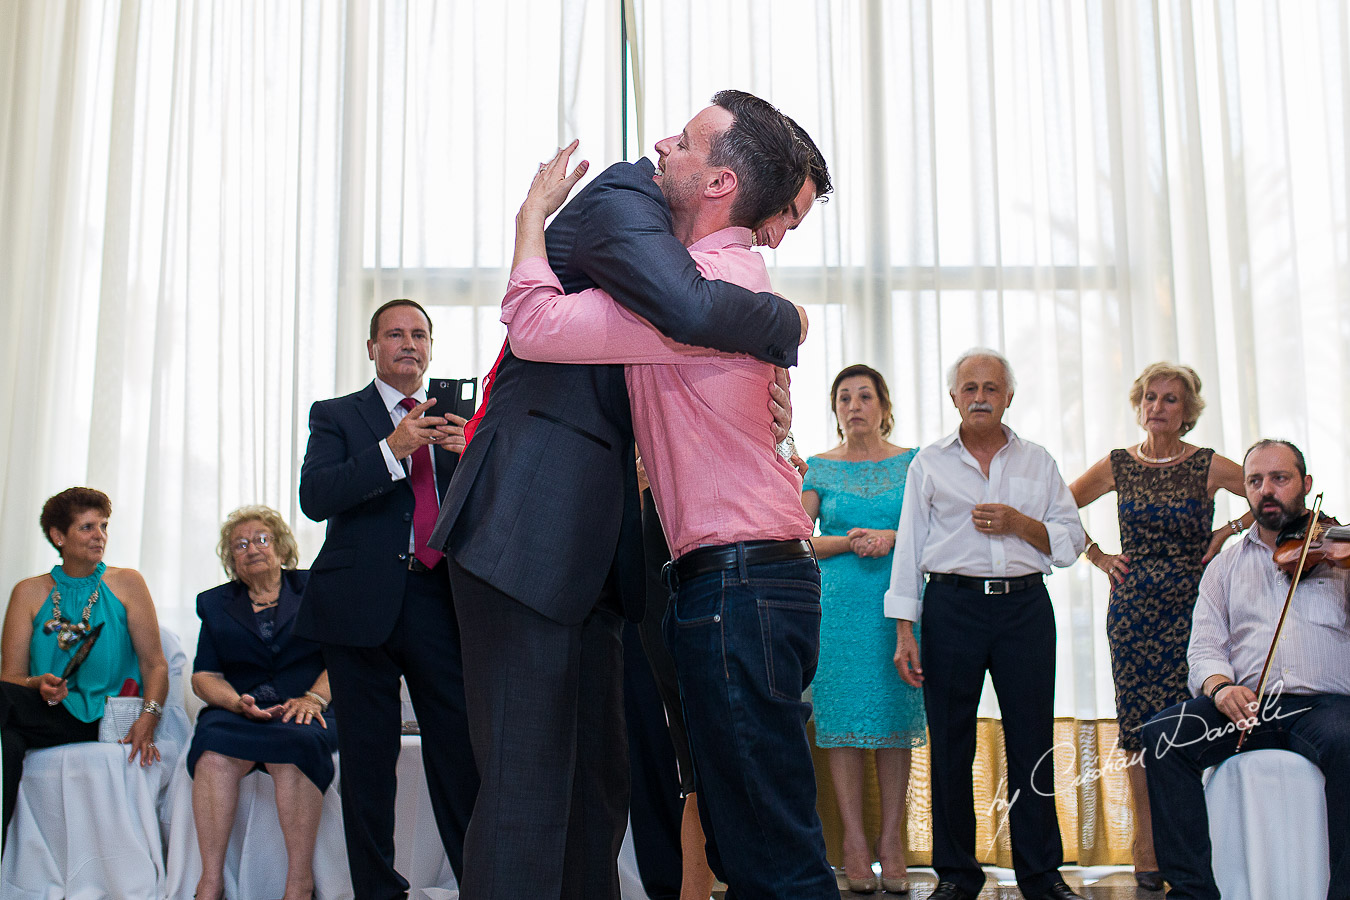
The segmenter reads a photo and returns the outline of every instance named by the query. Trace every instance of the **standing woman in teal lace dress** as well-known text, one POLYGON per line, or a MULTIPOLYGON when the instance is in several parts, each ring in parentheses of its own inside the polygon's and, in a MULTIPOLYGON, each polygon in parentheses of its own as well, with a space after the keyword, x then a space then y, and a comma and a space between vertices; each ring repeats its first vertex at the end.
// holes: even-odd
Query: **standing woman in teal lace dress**
POLYGON ((903 832, 911 750, 925 743, 925 717, 921 691, 902 682, 892 664, 893 628, 883 614, 882 598, 889 585, 892 553, 908 467, 916 451, 887 441, 894 422, 887 384, 879 372, 862 364, 844 368, 834 379, 831 394, 841 445, 811 458, 803 487, 803 506, 808 514, 819 520, 821 535, 812 540, 822 571, 822 614, 819 664, 812 690, 818 747, 826 749, 843 828, 844 867, 850 890, 867 894, 879 888, 871 863, 879 857, 882 868, 881 888, 895 893, 908 890, 903 832), (882 818, 875 856, 865 834, 862 821, 864 753, 875 750, 882 818))
POLYGON ((1203 569, 1228 538, 1252 525, 1252 513, 1214 529, 1214 497, 1221 488, 1246 499, 1242 467, 1209 448, 1198 447, 1181 440, 1195 425, 1204 406, 1199 377, 1191 367, 1156 362, 1145 368, 1131 387, 1129 398, 1145 436, 1136 446, 1116 449, 1092 466, 1069 487, 1080 508, 1113 491, 1117 493, 1121 551, 1109 554, 1090 538, 1084 556, 1109 576, 1111 593, 1106 615, 1119 729, 1118 745, 1133 762, 1127 770, 1136 827, 1132 849, 1136 882, 1147 890, 1160 891, 1163 887, 1151 836, 1151 815, 1143 767, 1137 760, 1143 748, 1141 727, 1160 711, 1190 698, 1186 655, 1194 606, 1203 569))
POLYGON ((0 740, 3 744, 3 827, 6 832, 13 812, 26 750, 97 739, 106 697, 119 694, 130 680, 144 700, 141 713, 121 742, 130 745, 127 762, 150 766, 161 759, 153 739, 168 692, 168 665, 162 650, 156 613, 144 579, 134 568, 110 568, 103 562, 111 505, 105 493, 77 486, 55 495, 44 505, 39 522, 45 535, 63 560, 48 573, 22 580, 13 588, 0 639, 0 740), (97 637, 79 669, 67 680, 61 675, 97 629, 97 637))

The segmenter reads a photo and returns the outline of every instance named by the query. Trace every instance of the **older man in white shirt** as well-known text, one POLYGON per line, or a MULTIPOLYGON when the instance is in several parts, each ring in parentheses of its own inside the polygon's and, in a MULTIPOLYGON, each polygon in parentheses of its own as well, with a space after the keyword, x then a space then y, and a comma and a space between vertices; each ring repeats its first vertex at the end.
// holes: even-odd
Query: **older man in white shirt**
POLYGON ((1052 747, 1056 633, 1053 612, 1043 579, 1053 566, 1070 566, 1084 549, 1085 537, 1074 500, 1054 461, 1042 446, 1023 440, 1001 422, 1016 387, 1008 361, 995 351, 976 347, 963 354, 948 373, 949 392, 963 422, 957 431, 920 450, 909 469, 894 553, 891 586, 885 596, 885 615, 897 619, 896 667, 904 681, 924 688, 931 747, 934 839, 933 862, 940 879, 931 900, 974 900, 986 880, 975 854, 975 819, 972 780, 977 710, 986 672, 990 674, 1001 705, 1008 764, 1009 817, 1018 886, 1029 900, 1064 900, 1078 896, 1061 879, 1062 843, 1055 809, 1052 747), (912 629, 922 615, 922 655, 912 629))
POLYGON ((1237 753, 1238 732, 1250 729, 1243 749, 1280 748, 1298 752, 1320 767, 1325 777, 1331 872, 1329 899, 1350 899, 1350 574, 1347 570, 1323 565, 1304 573, 1296 589, 1259 711, 1255 691, 1291 581, 1272 559, 1281 532, 1307 521, 1305 499, 1312 486, 1301 451, 1286 441, 1260 440, 1243 459, 1246 493, 1257 524, 1240 542, 1227 548, 1210 564, 1201 581, 1188 653, 1189 685, 1196 698, 1164 711, 1144 726, 1144 753, 1160 872, 1172 886, 1169 898, 1216 900, 1220 895, 1213 875, 1207 813, 1200 773, 1237 753))

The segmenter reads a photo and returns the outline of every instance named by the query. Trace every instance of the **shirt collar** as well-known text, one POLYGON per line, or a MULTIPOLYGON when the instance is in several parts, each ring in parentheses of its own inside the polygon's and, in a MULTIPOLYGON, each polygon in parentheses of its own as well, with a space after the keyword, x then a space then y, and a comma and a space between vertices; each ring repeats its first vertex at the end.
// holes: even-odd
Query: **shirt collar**
MULTIPOLYGON (((392 413, 395 408, 399 406, 405 395, 397 389, 387 384, 377 377, 374 381, 377 390, 388 412, 392 413)), ((425 381, 422 386, 411 396, 418 404, 426 400, 426 394, 425 381)))
MULTIPOLYGON (((959 426, 954 431, 936 441, 936 446, 945 449, 955 446, 964 449, 964 445, 960 442, 959 426)), ((1000 423, 1000 426, 1006 438, 1007 442, 999 452, 1021 442, 1016 434, 1008 425, 1000 423)))
POLYGON ((751 229, 737 226, 731 226, 717 231, 705 236, 688 247, 689 252, 725 249, 739 246, 748 249, 752 246, 752 239, 753 233, 751 229))

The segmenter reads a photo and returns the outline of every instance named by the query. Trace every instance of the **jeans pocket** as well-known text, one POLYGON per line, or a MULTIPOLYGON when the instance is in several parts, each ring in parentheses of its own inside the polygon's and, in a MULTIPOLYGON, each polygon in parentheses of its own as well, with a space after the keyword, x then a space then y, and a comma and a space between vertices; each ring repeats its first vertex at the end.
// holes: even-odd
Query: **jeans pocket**
POLYGON ((772 695, 782 700, 801 701, 802 694, 813 678, 819 657, 819 637, 821 613, 818 586, 796 581, 760 581, 754 583, 763 645, 767 684, 772 695))
POLYGON ((724 598, 721 578, 705 576, 682 586, 672 594, 669 612, 670 618, 676 628, 681 628, 701 626, 721 621, 724 598))

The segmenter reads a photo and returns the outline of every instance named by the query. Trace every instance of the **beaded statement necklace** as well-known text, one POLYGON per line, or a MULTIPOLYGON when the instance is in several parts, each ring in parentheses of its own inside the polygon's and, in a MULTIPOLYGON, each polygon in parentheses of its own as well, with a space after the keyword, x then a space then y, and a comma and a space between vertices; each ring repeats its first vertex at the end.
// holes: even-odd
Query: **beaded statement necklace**
POLYGON ((52 591, 53 615, 43 626, 43 633, 48 634, 56 633, 58 645, 62 650, 69 650, 85 638, 91 632, 90 619, 93 608, 99 597, 99 588, 97 584, 85 603, 80 622, 72 623, 61 614, 61 597, 59 588, 54 587, 52 591))

